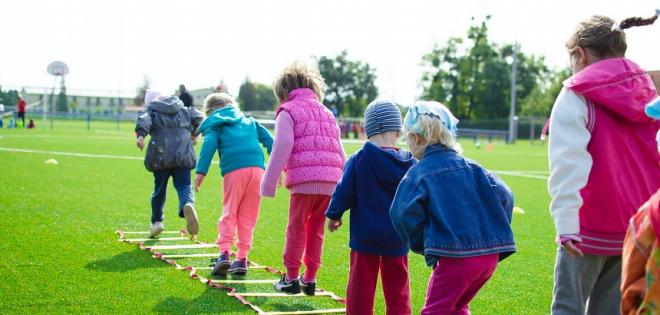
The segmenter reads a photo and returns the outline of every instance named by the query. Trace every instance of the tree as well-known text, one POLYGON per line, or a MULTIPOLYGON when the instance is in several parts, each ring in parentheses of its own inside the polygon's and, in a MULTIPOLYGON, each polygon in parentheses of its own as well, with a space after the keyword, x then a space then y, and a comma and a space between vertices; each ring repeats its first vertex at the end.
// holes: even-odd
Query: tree
POLYGON ((137 93, 133 100, 133 104, 136 106, 143 106, 146 93, 150 86, 150 82, 149 77, 145 76, 141 85, 141 86, 138 87, 136 91, 137 93))
POLYGON ((272 89, 269 85, 251 82, 249 78, 246 78, 242 85, 239 88, 238 100, 241 104, 241 108, 246 111, 271 111, 275 108, 277 101, 272 89))
POLYGON ((329 107, 335 106, 340 115, 345 114, 354 117, 361 117, 367 104, 378 95, 378 90, 375 84, 376 76, 375 69, 368 64, 361 61, 353 61, 348 59, 348 52, 345 50, 334 58, 323 56, 317 59, 319 70, 326 82, 324 104, 329 107))
POLYGON ((270 85, 262 84, 257 82, 255 85, 256 90, 257 102, 257 106, 258 110, 267 111, 272 111, 276 106, 278 101, 274 94, 273 90, 270 85))
POLYGON ((59 112, 68 112, 68 101, 66 93, 66 89, 63 80, 62 83, 59 94, 57 95, 56 102, 56 111, 59 112))
POLYGON ((246 111, 250 111, 257 110, 257 98, 256 89, 255 85, 251 82, 249 78, 246 78, 239 88, 238 102, 240 102, 242 109, 246 111))
MULTIPOLYGON (((466 43, 460 38, 451 38, 442 46, 436 44, 430 53, 424 55, 422 59, 423 73, 421 80, 423 91, 422 97, 443 102, 461 119, 470 118, 502 118, 508 116, 510 104, 510 80, 514 49, 513 45, 498 45, 489 41, 488 34, 488 22, 491 16, 487 16, 482 22, 473 24, 468 30, 466 43)), ((528 96, 533 89, 553 73, 546 67, 544 59, 526 55, 518 50, 516 57, 518 64, 516 89, 518 98, 523 99, 528 96)))
POLYGON ((563 69, 558 71, 553 79, 549 80, 550 85, 546 87, 542 85, 538 85, 532 90, 528 96, 521 101, 521 114, 526 116, 541 117, 549 117, 553 105, 559 93, 563 87, 563 81, 567 79, 570 75, 570 69, 563 69))
POLYGON ((6 106, 15 106, 17 105, 18 97, 18 91, 16 90, 9 90, 5 92, 2 89, 0 85, 0 104, 2 104, 6 106))

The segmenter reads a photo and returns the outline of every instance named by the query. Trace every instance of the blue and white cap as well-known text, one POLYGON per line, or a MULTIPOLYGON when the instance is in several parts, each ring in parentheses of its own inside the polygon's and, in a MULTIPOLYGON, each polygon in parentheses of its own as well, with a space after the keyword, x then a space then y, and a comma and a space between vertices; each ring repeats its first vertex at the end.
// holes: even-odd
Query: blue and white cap
POLYGON ((645 111, 648 116, 655 119, 659 119, 660 121, 660 96, 657 96, 654 100, 647 104, 645 111))
POLYGON ((452 135, 456 136, 457 132, 457 125, 459 121, 446 106, 439 102, 433 101, 417 101, 410 107, 404 119, 404 129, 420 134, 424 132, 417 123, 421 115, 426 115, 440 119, 445 127, 449 130, 452 135))
POLYGON ((370 103, 365 110, 364 119, 364 124, 365 132, 367 137, 390 131, 401 131, 402 125, 401 112, 394 102, 389 100, 375 100, 370 103))

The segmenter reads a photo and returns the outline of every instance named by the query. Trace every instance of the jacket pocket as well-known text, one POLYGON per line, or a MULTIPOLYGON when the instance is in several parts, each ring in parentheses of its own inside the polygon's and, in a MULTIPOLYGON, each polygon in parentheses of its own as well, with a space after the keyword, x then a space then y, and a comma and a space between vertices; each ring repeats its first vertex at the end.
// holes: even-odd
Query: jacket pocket
POLYGON ((164 169, 166 150, 162 139, 155 139, 152 137, 149 143, 147 150, 145 161, 145 167, 150 171, 155 171, 159 170, 164 169))

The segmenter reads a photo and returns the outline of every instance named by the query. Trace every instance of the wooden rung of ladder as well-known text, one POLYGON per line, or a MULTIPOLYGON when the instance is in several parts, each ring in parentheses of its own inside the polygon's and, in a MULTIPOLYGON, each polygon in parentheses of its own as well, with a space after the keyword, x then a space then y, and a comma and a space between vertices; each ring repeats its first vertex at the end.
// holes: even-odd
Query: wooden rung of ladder
POLYGON ((162 238, 145 238, 125 239, 119 239, 120 241, 131 242, 138 242, 157 241, 169 241, 184 240, 188 240, 191 238, 187 237, 164 237, 162 238))
POLYGON ((345 313, 347 309, 343 308, 339 308, 335 309, 322 309, 318 310, 302 311, 294 311, 272 312, 259 312, 259 315, 296 315, 301 314, 299 315, 310 314, 330 314, 345 313))
MULTIPOLYGON (((254 292, 244 292, 242 293, 227 293, 227 295, 232 296, 236 295, 244 297, 280 297, 284 298, 289 297, 310 297, 302 293, 294 294, 279 293, 269 292, 268 293, 264 292, 260 293, 254 292)), ((322 292, 316 292, 314 296, 334 296, 334 293, 330 292, 320 291, 322 292)))
MULTIPOLYGON (((117 231, 125 234, 150 234, 150 231, 117 231)), ((179 234, 182 232, 180 231, 162 231, 161 234, 179 234)))
POLYGON ((212 248, 217 248, 217 244, 183 244, 179 245, 162 245, 144 246, 145 249, 157 250, 174 249, 191 249, 212 248))
MULTIPOLYGON (((193 266, 194 269, 199 270, 212 270, 213 268, 214 267, 205 266, 195 267, 193 266)), ((248 269, 252 270, 253 269, 266 269, 269 267, 265 266, 261 266, 257 265, 259 266, 248 266, 248 269)))
POLYGON ((185 258, 204 257, 217 257, 220 255, 217 253, 201 253, 199 254, 178 254, 162 255, 161 257, 165 259, 176 258, 185 258))
POLYGON ((244 280, 236 279, 210 279, 209 281, 214 282, 212 283, 231 284, 271 284, 276 282, 280 279, 257 280, 249 279, 244 280))

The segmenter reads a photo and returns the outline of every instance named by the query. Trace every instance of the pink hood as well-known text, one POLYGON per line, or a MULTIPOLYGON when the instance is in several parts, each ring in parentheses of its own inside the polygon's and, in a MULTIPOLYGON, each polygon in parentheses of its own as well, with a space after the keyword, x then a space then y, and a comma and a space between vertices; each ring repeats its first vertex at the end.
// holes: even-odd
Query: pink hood
POLYGON ((593 63, 564 82, 564 86, 582 95, 587 99, 605 108, 628 121, 637 122, 647 122, 651 120, 644 112, 645 105, 657 96, 656 88, 647 72, 630 60, 625 58, 612 58, 593 63))

